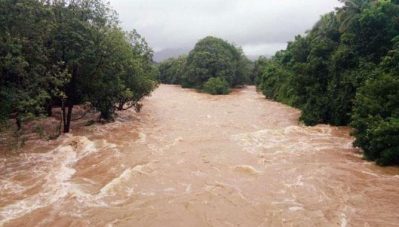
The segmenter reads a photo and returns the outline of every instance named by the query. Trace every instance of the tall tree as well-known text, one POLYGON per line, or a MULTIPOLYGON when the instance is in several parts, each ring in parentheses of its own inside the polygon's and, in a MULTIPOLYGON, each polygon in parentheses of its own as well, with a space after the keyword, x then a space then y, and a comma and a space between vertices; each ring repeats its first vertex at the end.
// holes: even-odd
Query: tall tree
POLYGON ((46 89, 48 82, 56 79, 56 66, 49 65, 49 51, 46 47, 48 41, 48 37, 53 25, 53 17, 52 12, 39 1, 25 0, 11 1, 13 0, 5 0, 0 2, 0 98, 0 115, 3 120, 9 118, 12 114, 16 121, 19 130, 24 119, 39 114, 42 110, 43 105, 49 97, 49 93, 46 89))
POLYGON ((61 107, 62 111, 63 132, 69 133, 74 106, 88 102, 101 113, 101 118, 111 119, 117 108, 139 107, 138 102, 152 91, 156 85, 155 79, 157 72, 152 60, 153 52, 144 39, 135 31, 128 33, 123 31, 119 26, 115 12, 105 3, 101 0, 57 0, 53 1, 31 0, 5 0, 0 2, 0 121, 6 121, 11 118, 15 118, 19 129, 23 120, 31 117, 38 116, 46 112, 51 116, 51 109, 55 106, 61 107))
POLYGON ((249 69, 245 66, 248 62, 243 54, 242 50, 227 42, 221 39, 213 37, 206 37, 198 42, 188 56, 184 75, 182 79, 183 86, 201 88, 210 78, 219 77, 225 80, 230 87, 241 85, 248 81, 249 69))
POLYGON ((103 31, 106 27, 111 26, 115 23, 112 19, 112 13, 108 6, 99 0, 92 0, 88 1, 82 0, 76 0, 72 1, 56 1, 52 7, 55 15, 56 26, 54 30, 52 42, 54 51, 53 58, 53 62, 62 62, 64 69, 68 71, 71 76, 70 79, 63 89, 65 96, 60 100, 62 110, 63 128, 65 133, 69 133, 72 115, 74 105, 80 104, 85 100, 90 83, 92 82, 91 77, 95 76, 98 70, 104 62, 103 59, 105 54, 102 50, 100 46, 104 37, 103 31))

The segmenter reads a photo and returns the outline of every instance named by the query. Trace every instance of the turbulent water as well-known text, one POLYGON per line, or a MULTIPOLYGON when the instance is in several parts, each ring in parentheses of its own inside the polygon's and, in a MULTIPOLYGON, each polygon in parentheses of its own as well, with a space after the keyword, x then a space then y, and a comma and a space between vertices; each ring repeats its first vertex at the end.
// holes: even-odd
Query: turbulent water
POLYGON ((352 147, 348 129, 328 126, 305 127, 298 124, 299 111, 278 103, 267 101, 251 87, 237 91, 227 96, 211 96, 172 86, 162 85, 145 101, 143 111, 137 115, 132 112, 123 113, 114 123, 106 125, 96 125, 74 130, 73 134, 47 144, 43 143, 25 147, 24 154, 0 158, 0 226, 334 226, 399 226, 399 169, 378 167, 361 159, 358 151, 352 147))

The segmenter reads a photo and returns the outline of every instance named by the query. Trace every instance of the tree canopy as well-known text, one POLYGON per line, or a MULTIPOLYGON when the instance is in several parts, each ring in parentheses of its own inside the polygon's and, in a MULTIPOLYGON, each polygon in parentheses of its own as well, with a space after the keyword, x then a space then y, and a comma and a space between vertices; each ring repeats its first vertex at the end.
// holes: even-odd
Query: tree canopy
POLYGON ((108 120, 112 118, 116 110, 135 106, 141 98, 149 94, 156 85, 155 78, 157 73, 152 60, 153 53, 143 38, 136 31, 126 32, 120 28, 115 12, 101 0, 42 1, 38 0, 5 0, 0 2, 0 120, 5 121, 11 118, 15 118, 19 128, 25 119, 46 114, 51 115, 51 108, 61 106, 64 132, 69 132, 72 113, 74 105, 88 103, 101 113, 101 118, 108 120))
POLYGON ((199 41, 198 41, 194 48, 187 57, 183 56, 176 59, 169 59, 161 63, 159 67, 160 73, 160 81, 164 83, 181 84, 183 87, 194 88, 213 94, 220 94, 220 92, 209 92, 219 90, 224 94, 229 92, 230 88, 242 85, 249 82, 250 66, 250 61, 246 58, 241 49, 221 39, 214 37, 207 37, 199 41), (216 88, 210 88, 210 86, 217 86, 224 86, 224 89, 216 88), (220 79, 208 81, 214 78, 218 78, 220 79), (207 85, 205 90, 205 84, 207 85))
POLYGON ((183 55, 177 58, 170 58, 160 63, 159 68, 159 79, 161 83, 170 84, 181 84, 182 80, 182 76, 184 73, 186 62, 188 57, 183 55))
POLYGON ((269 60, 259 59, 256 63, 255 80, 258 87, 269 98, 295 106, 303 110, 301 119, 305 124, 312 125, 323 123, 327 123, 335 125, 353 125, 356 139, 355 144, 364 150, 366 158, 376 161, 380 164, 399 164, 399 147, 396 141, 399 141, 398 120, 399 97, 398 70, 399 60, 398 55, 399 27, 399 6, 397 1, 347 0, 343 0, 344 6, 322 17, 310 31, 305 36, 297 36, 294 41, 289 43, 287 49, 279 52, 269 60))

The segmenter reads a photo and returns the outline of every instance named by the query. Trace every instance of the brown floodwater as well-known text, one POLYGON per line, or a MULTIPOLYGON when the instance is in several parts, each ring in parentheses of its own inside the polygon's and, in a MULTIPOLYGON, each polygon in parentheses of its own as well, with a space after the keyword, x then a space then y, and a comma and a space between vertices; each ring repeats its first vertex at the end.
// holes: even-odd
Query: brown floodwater
POLYGON ((130 111, 120 114, 116 122, 105 125, 95 125, 74 129, 72 135, 66 135, 53 142, 39 142, 27 145, 22 153, 0 158, 0 226, 329 226, 399 226, 399 167, 382 168, 363 160, 358 150, 352 147, 353 138, 349 136, 349 128, 326 126, 306 127, 298 124, 299 110, 267 100, 252 87, 238 90, 227 96, 211 96, 173 86, 161 85, 145 102, 142 112, 137 114, 130 111))

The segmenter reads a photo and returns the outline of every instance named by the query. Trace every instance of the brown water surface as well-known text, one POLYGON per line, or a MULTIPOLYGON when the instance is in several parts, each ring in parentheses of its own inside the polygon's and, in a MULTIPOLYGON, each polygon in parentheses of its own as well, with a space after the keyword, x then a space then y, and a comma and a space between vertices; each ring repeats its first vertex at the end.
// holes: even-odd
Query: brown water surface
POLYGON ((96 125, 74 130, 73 135, 65 136, 52 143, 27 146, 21 155, 0 158, 0 225, 9 226, 399 226, 399 168, 382 168, 362 160, 357 150, 352 147, 348 128, 326 126, 305 127, 298 124, 299 111, 281 104, 268 101, 251 86, 227 96, 211 96, 173 86, 161 85, 145 103, 141 113, 126 112, 121 114, 115 123, 104 125, 96 125))

